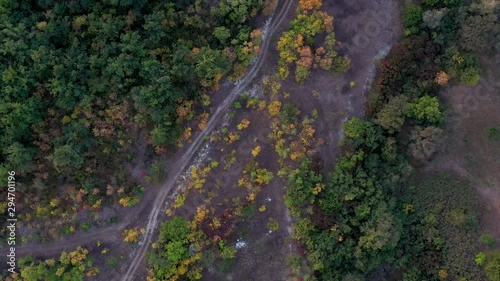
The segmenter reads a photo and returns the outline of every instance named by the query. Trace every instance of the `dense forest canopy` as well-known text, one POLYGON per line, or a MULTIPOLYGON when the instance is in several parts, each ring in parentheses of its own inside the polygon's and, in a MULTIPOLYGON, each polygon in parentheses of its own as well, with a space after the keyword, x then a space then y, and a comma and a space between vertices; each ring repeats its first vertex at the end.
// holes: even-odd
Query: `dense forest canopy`
POLYGON ((0 1, 0 73, 1 94, 0 109, 0 171, 13 170, 34 181, 33 186, 23 185, 22 193, 31 190, 51 191, 56 185, 71 184, 79 193, 89 194, 87 203, 96 204, 107 185, 124 186, 126 192, 130 191, 123 169, 118 168, 126 159, 130 159, 130 146, 137 138, 137 129, 145 129, 150 143, 156 148, 176 142, 181 131, 180 124, 191 116, 200 97, 206 97, 218 84, 220 79, 234 68, 240 72, 233 75, 237 78, 257 53, 262 33, 251 29, 248 23, 262 8, 263 0, 181 1, 120 1, 116 0, 96 1, 0 1))

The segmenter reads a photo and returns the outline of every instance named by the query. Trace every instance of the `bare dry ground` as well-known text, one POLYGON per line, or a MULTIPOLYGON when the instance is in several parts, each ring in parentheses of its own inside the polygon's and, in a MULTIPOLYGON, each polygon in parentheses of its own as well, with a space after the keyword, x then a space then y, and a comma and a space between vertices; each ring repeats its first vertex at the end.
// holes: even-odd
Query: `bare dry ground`
POLYGON ((474 87, 468 87, 462 84, 450 86, 439 95, 448 107, 444 128, 445 140, 442 151, 425 169, 429 171, 440 171, 453 172, 469 180, 485 203, 485 211, 483 215, 484 231, 491 233, 500 239, 500 142, 487 135, 491 128, 500 129, 500 82, 498 78, 500 74, 497 68, 500 61, 500 54, 495 57, 489 57, 483 56, 481 60, 484 69, 484 73, 478 85, 474 87))
POLYGON ((351 68, 346 74, 333 76, 330 72, 319 70, 313 73, 312 77, 302 85, 298 86, 290 80, 284 85, 284 90, 290 92, 293 100, 302 105, 305 112, 310 112, 315 108, 319 111, 318 138, 322 138, 326 142, 319 152, 324 162, 324 171, 328 172, 332 169, 339 151, 339 141, 343 134, 341 124, 351 117, 364 115, 364 104, 366 95, 370 88, 374 78, 376 69, 376 63, 388 53, 392 45, 396 43, 402 34, 400 1, 390 0, 381 0, 377 1, 369 0, 357 1, 339 0, 337 1, 325 1, 322 9, 333 15, 334 19, 336 37, 340 45, 340 54, 347 55, 351 58, 351 68), (312 89, 320 93, 318 99, 312 97, 312 89))

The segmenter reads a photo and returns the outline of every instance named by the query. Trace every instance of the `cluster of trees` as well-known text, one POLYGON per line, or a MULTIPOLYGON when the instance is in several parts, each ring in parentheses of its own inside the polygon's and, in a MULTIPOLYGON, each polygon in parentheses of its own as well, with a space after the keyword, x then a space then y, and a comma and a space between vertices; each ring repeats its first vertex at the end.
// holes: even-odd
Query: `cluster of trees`
MULTIPOLYGON (((196 213, 191 221, 178 216, 172 217, 169 221, 165 222, 161 225, 160 233, 157 241, 153 243, 152 248, 148 256, 148 280, 198 280, 202 278, 202 271, 208 265, 213 266, 216 260, 220 261, 222 266, 234 258, 237 251, 234 245, 228 242, 227 239, 234 229, 236 221, 235 216, 241 216, 244 208, 248 206, 248 204, 238 206, 239 210, 232 208, 228 208, 217 214, 214 208, 208 208, 203 205, 198 207, 196 213)), ((207 201, 211 201, 210 197, 207 201)))
MULTIPOLYGON (((33 180, 33 184, 22 185, 19 191, 25 194, 42 191, 45 198, 50 199, 58 186, 70 184, 84 193, 83 204, 91 207, 106 194, 106 186, 111 185, 113 190, 124 186, 124 193, 129 193, 133 187, 120 165, 131 157, 130 146, 136 139, 137 128, 146 128, 151 143, 156 147, 175 143, 180 133, 180 123, 186 116, 184 108, 210 91, 235 65, 246 66, 258 51, 262 32, 252 30, 247 22, 263 8, 263 0, 223 0, 212 6, 205 1, 75 1, 1 1, 0 6, 0 50, 2 62, 0 66, 0 117, 0 173, 4 174, 8 170, 15 170, 27 180, 33 180)), ((32 205, 38 204, 35 200, 31 200, 32 205)))
POLYGON ((169 221, 162 224, 158 240, 153 245, 152 250, 148 257, 148 262, 150 267, 148 280, 179 280, 180 276, 184 276, 191 280, 199 280, 201 277, 201 268, 195 264, 202 257, 196 246, 190 246, 190 243, 194 241, 194 237, 187 221, 180 217, 174 217, 169 221))
MULTIPOLYGON (((415 182, 408 179, 413 170, 404 153, 399 152, 406 146, 392 137, 373 120, 364 120, 353 118, 345 124, 347 152, 337 160, 337 164, 326 180, 323 179, 318 168, 313 166, 310 159, 305 158, 299 167, 290 173, 285 201, 297 220, 293 236, 304 245, 309 266, 315 273, 317 280, 348 280, 341 278, 348 276, 354 280, 362 280, 378 270, 386 263, 402 271, 403 280, 441 280, 447 277, 458 280, 484 280, 484 274, 474 262, 474 256, 479 250, 479 201, 473 189, 465 181, 455 180, 450 176, 433 177, 415 182)), ((493 257, 489 269, 497 266, 493 257)))
POLYGON ((422 2, 422 6, 410 5, 405 9, 403 18, 406 28, 405 35, 410 36, 426 34, 434 43, 443 49, 437 55, 442 56, 437 64, 453 77, 459 77, 468 84, 475 85, 479 74, 476 63, 466 52, 491 54, 500 49, 500 23, 498 19, 500 12, 499 4, 486 0, 479 0, 467 5, 463 0, 443 1, 430 0, 422 2))
POLYGON ((333 24, 333 17, 320 10, 322 4, 322 0, 300 0, 297 11, 297 18, 292 21, 288 30, 280 37, 277 47, 280 55, 279 68, 279 75, 282 79, 288 77, 290 64, 294 64, 295 68, 295 79, 297 83, 302 83, 310 74, 311 69, 315 69, 320 68, 337 72, 346 72, 350 66, 350 59, 346 56, 339 56, 335 49, 336 42, 333 24), (321 33, 326 33, 326 37, 322 45, 314 48, 314 38, 321 33))
MULTIPOLYGON (((470 47, 469 43, 479 45, 487 41, 491 51, 496 43, 487 38, 495 33, 465 42, 473 21, 485 21, 484 26, 492 22, 488 13, 498 13, 497 7, 484 1, 468 5, 458 0, 424 0, 421 6, 409 5, 404 12, 403 19, 406 27, 405 38, 391 50, 388 56, 380 62, 374 86, 368 97, 368 115, 365 120, 353 118, 344 124, 344 152, 325 181, 310 159, 304 159, 301 165, 291 173, 285 199, 297 221, 293 235, 304 245, 308 263, 318 280, 362 280, 388 264, 401 271, 405 280, 484 280, 485 276, 480 267, 474 264, 474 257, 478 250, 479 203, 473 191, 466 183, 448 178, 433 178, 434 182, 411 184, 408 177, 414 172, 411 164, 421 164, 430 159, 439 148, 442 131, 439 127, 443 121, 443 107, 435 94, 452 79, 459 79, 470 86, 478 83, 480 70, 477 62, 471 51, 483 51, 480 47, 470 47), (480 20, 475 13, 481 14, 480 20)), ((496 268, 495 258, 491 258, 490 268, 496 268)))
POLYGON ((70 252, 62 252, 58 260, 50 259, 44 261, 36 259, 32 257, 27 257, 20 259, 18 264, 19 268, 19 272, 5 278, 5 280, 12 281, 54 280, 84 280, 86 276, 89 277, 97 275, 100 271, 97 267, 92 265, 92 260, 87 249, 79 247, 74 251, 70 252))
POLYGON ((397 261, 404 269, 404 280, 439 280, 447 277, 454 280, 485 280, 484 274, 479 266, 474 263, 474 257, 480 248, 480 200, 472 187, 468 182, 455 178, 451 175, 429 175, 425 176, 417 176, 409 182, 400 199, 399 207, 402 211, 400 217, 403 224, 401 235, 401 242, 397 250, 406 253, 397 261))
POLYGON ((391 140, 384 136, 384 130, 373 122, 354 118, 345 124, 346 143, 350 148, 348 152, 338 159, 334 170, 324 182, 319 171, 311 167, 311 161, 306 159, 290 176, 289 185, 287 189, 286 202, 291 208, 297 219, 294 236, 301 241, 306 248, 307 259, 311 268, 316 271, 318 280, 341 280, 345 276, 364 276, 377 269, 385 262, 390 262, 395 256, 400 236, 401 222, 396 215, 397 206, 395 199, 395 193, 401 183, 412 169, 396 149, 391 149, 391 140))
MULTIPOLYGON (((304 116, 299 120, 300 111, 297 104, 293 102, 281 102, 278 94, 281 84, 279 79, 268 77, 264 79, 264 88, 265 93, 270 95, 270 101, 268 105, 268 113, 271 118, 271 126, 272 132, 267 136, 275 142, 275 150, 279 157, 278 161, 282 169, 277 173, 280 177, 287 174, 288 165, 300 159, 306 155, 311 155, 314 151, 316 146, 322 142, 314 137, 316 131, 313 125, 318 115, 317 109, 312 111, 311 116, 304 116)), ((289 94, 285 92, 282 96, 286 99, 289 94)))
POLYGON ((484 52, 491 53, 496 50, 500 50, 500 28, 498 18, 500 11, 498 4, 493 1, 483 0, 475 1, 469 5, 464 5, 462 0, 443 1, 431 0, 427 0, 422 2, 422 7, 414 5, 410 5, 405 12, 404 19, 407 29, 406 33, 417 33, 419 28, 427 28, 435 35, 435 39, 439 42, 443 42, 451 40, 457 40, 458 45, 467 51, 476 52, 484 52))

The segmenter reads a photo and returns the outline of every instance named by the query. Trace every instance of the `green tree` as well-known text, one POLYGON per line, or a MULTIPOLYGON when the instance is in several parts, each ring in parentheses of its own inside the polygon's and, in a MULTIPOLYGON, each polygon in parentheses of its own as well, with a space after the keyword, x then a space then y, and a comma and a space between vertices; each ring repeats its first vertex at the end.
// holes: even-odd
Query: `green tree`
POLYGON ((225 44, 230 37, 231 37, 230 30, 223 26, 218 26, 220 27, 216 27, 214 31, 214 36, 219 40, 221 44, 225 44))
POLYGON ((405 25, 406 28, 412 32, 410 33, 414 33, 417 31, 422 20, 422 17, 423 11, 421 7, 413 4, 409 4, 404 10, 403 15, 403 21, 405 25))
POLYGON ((214 50, 207 47, 202 47, 199 51, 194 57, 196 61, 195 69, 196 73, 204 82, 204 86, 212 86, 217 84, 219 79, 229 71, 230 64, 228 59, 222 52, 218 50, 214 50))
POLYGON ((7 14, 9 13, 18 7, 19 4, 18 3, 14 1, 4 0, 0 0, 0 14, 7 14))
POLYGON ((500 251, 498 251, 488 254, 486 264, 484 268, 486 275, 491 281, 500 281, 500 251))
MULTIPOLYGON (((184 218, 176 216, 166 222, 162 223, 158 240, 155 244, 148 258, 148 264, 152 267, 155 277, 160 280, 167 280, 172 276, 179 272, 178 270, 179 262, 187 259, 190 255, 189 241, 187 239, 188 234, 190 233, 189 224, 184 218)), ((184 271, 181 275, 185 275, 184 271)))
POLYGON ((176 216, 167 222, 162 224, 160 232, 160 238, 165 241, 173 241, 171 240, 181 241, 185 240, 189 231, 189 225, 187 221, 181 217, 176 216))
MULTIPOLYGON (((394 249, 396 246, 399 239, 399 231, 396 230, 396 219, 390 212, 386 211, 382 211, 376 219, 372 219, 362 226, 361 227, 361 236, 359 239, 359 247, 367 249, 373 251, 379 251, 385 249, 394 249)), ((377 212, 378 210, 374 211, 377 212)))
POLYGON ((344 132, 348 143, 356 147, 366 147, 372 150, 378 148, 382 144, 384 139, 382 135, 379 127, 372 122, 354 117, 349 120, 343 124, 344 132))
POLYGON ((488 3, 488 1, 480 1, 469 6, 469 14, 461 26, 459 42, 461 47, 468 51, 475 52, 490 52, 496 48, 500 48, 500 44, 498 41, 500 38, 500 25, 498 22, 498 13, 495 6, 488 3))
POLYGON ((335 46, 337 41, 336 40, 335 33, 334 32, 330 32, 325 36, 324 46, 327 52, 335 51, 334 50, 335 46))
POLYGON ((454 7, 459 6, 462 2, 462 0, 423 0, 422 3, 425 7, 437 8, 448 7, 454 7))
POLYGON ((341 280, 344 281, 365 281, 366 279, 360 274, 355 274, 349 273, 341 280))
POLYGON ((225 260, 233 259, 235 256, 237 251, 235 247, 222 240, 219 241, 219 246, 220 254, 221 258, 225 260))
POLYGON ((478 83, 480 78, 479 69, 474 67, 468 67, 470 68, 466 68, 460 77, 463 82, 470 86, 476 86, 478 83))
POLYGON ((250 19, 258 10, 262 8, 263 2, 262 0, 221 0, 218 4, 212 11, 220 20, 223 23, 227 26, 232 26, 236 27, 244 23, 250 19))
POLYGON ((349 57, 347 56, 339 56, 334 59, 333 64, 331 70, 335 72, 345 73, 346 72, 350 69, 351 61, 349 57))
POLYGON ((416 102, 409 104, 409 116, 416 119, 421 122, 427 122, 433 124, 437 124, 442 121, 443 115, 439 108, 439 102, 437 97, 433 97, 426 95, 416 100, 416 102))
POLYGON ((21 143, 15 142, 6 149, 4 153, 7 155, 7 161, 13 170, 22 170, 27 171, 32 165, 35 153, 35 149, 24 147, 21 143))
POLYGON ((495 242, 495 238, 492 234, 486 233, 481 235, 480 238, 481 243, 482 243, 490 248, 494 246, 496 241, 495 242))
POLYGON ((68 143, 60 146, 55 147, 53 154, 50 157, 54 166, 58 170, 62 170, 66 168, 74 168, 78 169, 83 165, 84 161, 84 157, 78 147, 74 145, 68 143))
POLYGON ((356 117, 354 117, 350 119, 343 125, 344 130, 344 134, 348 137, 354 139, 358 139, 362 137, 365 133, 371 126, 370 122, 369 121, 365 121, 356 117))
POLYGON ((179 261, 188 257, 188 249, 183 241, 179 240, 174 240, 166 244, 166 255, 169 261, 176 263, 179 261))
POLYGON ((441 2, 443 1, 441 0, 423 0, 422 3, 422 4, 426 6, 433 7, 440 3, 441 2))
POLYGON ((309 159, 306 158, 301 161, 301 163, 298 168, 291 172, 289 176, 289 185, 287 188, 287 192, 285 196, 285 200, 286 204, 290 207, 301 207, 311 202, 315 198, 314 189, 317 185, 322 183, 322 176, 313 171, 312 171, 310 167, 312 163, 309 159))
POLYGON ((159 160, 155 160, 151 165, 150 169, 150 174, 154 182, 157 183, 161 182, 164 178, 166 173, 165 168, 166 170, 166 165, 164 161, 159 160))
POLYGON ((1 147, 6 147, 10 145, 15 141, 21 142, 23 144, 27 144, 26 141, 32 140, 31 136, 32 132, 31 126, 41 121, 42 116, 41 109, 42 101, 38 98, 29 98, 23 101, 15 102, 9 102, 10 98, 8 96, 4 96, 5 100, 0 104, 0 129, 3 137, 0 140, 1 147))
POLYGON ((295 71, 295 79, 298 84, 302 84, 306 78, 310 75, 310 70, 305 67, 302 65, 297 65, 295 71))
POLYGON ((377 114, 377 119, 374 121, 385 129, 391 134, 399 132, 404 123, 409 108, 408 105, 408 100, 406 96, 400 95, 390 100, 377 114))
POLYGON ((151 138, 154 145, 164 144, 168 142, 168 129, 162 126, 156 126, 150 133, 151 138))
POLYGON ((422 17, 424 25, 432 29, 436 29, 437 28, 442 24, 442 20, 444 16, 448 13, 449 9, 445 8, 441 9, 429 10, 423 12, 423 17, 422 17))

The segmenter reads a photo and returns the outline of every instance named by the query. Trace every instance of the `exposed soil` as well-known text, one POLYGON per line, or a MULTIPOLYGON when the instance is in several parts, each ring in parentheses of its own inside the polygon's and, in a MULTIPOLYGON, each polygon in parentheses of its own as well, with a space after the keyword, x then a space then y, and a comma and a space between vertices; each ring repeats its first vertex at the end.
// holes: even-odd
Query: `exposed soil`
POLYGON ((351 68, 346 74, 333 76, 330 72, 319 70, 315 71, 310 79, 306 80, 304 84, 299 86, 290 79, 283 86, 284 90, 291 93, 290 98, 300 104, 305 112, 310 112, 315 108, 319 111, 319 118, 317 135, 324 140, 324 144, 320 149, 319 154, 323 160, 325 174, 332 169, 337 155, 340 151, 340 141, 343 135, 343 131, 341 125, 351 117, 364 115, 364 104, 366 95, 372 84, 375 74, 377 61, 384 57, 398 40, 402 33, 402 27, 400 21, 400 1, 388 0, 381 0, 377 1, 369 0, 360 1, 340 0, 338 1, 324 1, 323 9, 334 16, 335 33, 337 40, 340 44, 339 55, 348 55, 351 60, 351 68), (313 89, 319 93, 319 98, 313 98, 312 93, 313 89))
POLYGON ((500 116, 498 112, 500 105, 500 84, 498 80, 499 74, 497 67, 500 62, 500 54, 493 58, 483 57, 482 62, 485 72, 478 85, 474 87, 468 87, 462 84, 450 86, 440 94, 446 105, 449 105, 448 112, 445 122, 444 131, 446 136, 443 150, 425 169, 429 171, 451 171, 469 180, 484 201, 486 210, 483 215, 484 231, 491 233, 500 239, 500 143, 487 136, 489 129, 495 127, 500 130, 500 116))
MULTIPOLYGON (((287 280, 284 258, 287 253, 286 245, 288 241, 290 223, 288 220, 283 198, 284 192, 284 181, 276 176, 269 185, 262 187, 255 200, 255 204, 250 205, 248 214, 239 219, 234 230, 227 240, 239 247, 236 259, 226 268, 221 270, 221 264, 212 264, 207 267, 202 280, 287 280), (279 224, 279 229, 271 232, 266 226, 270 218, 275 219, 279 224), (257 209, 264 205, 266 209, 263 213, 257 209)), ((230 120, 228 127, 230 131, 235 131, 237 125, 242 118, 248 119, 252 124, 242 132, 246 135, 232 145, 222 142, 214 143, 207 157, 207 161, 215 160, 224 165, 225 152, 236 150, 236 162, 226 170, 221 167, 212 171, 204 187, 205 193, 197 193, 189 197, 185 205, 176 213, 189 216, 193 214, 197 206, 203 205, 207 194, 213 192, 217 195, 208 205, 216 209, 215 213, 219 213, 231 207, 233 198, 239 198, 243 200, 249 193, 243 188, 237 186, 237 181, 241 176, 246 164, 253 160, 257 161, 260 167, 276 172, 279 167, 271 140, 266 136, 271 132, 267 128, 270 122, 269 118, 263 114, 259 114, 254 110, 243 109, 238 111, 238 117, 230 120), (251 150, 259 144, 263 149, 257 157, 251 156, 251 150)))

